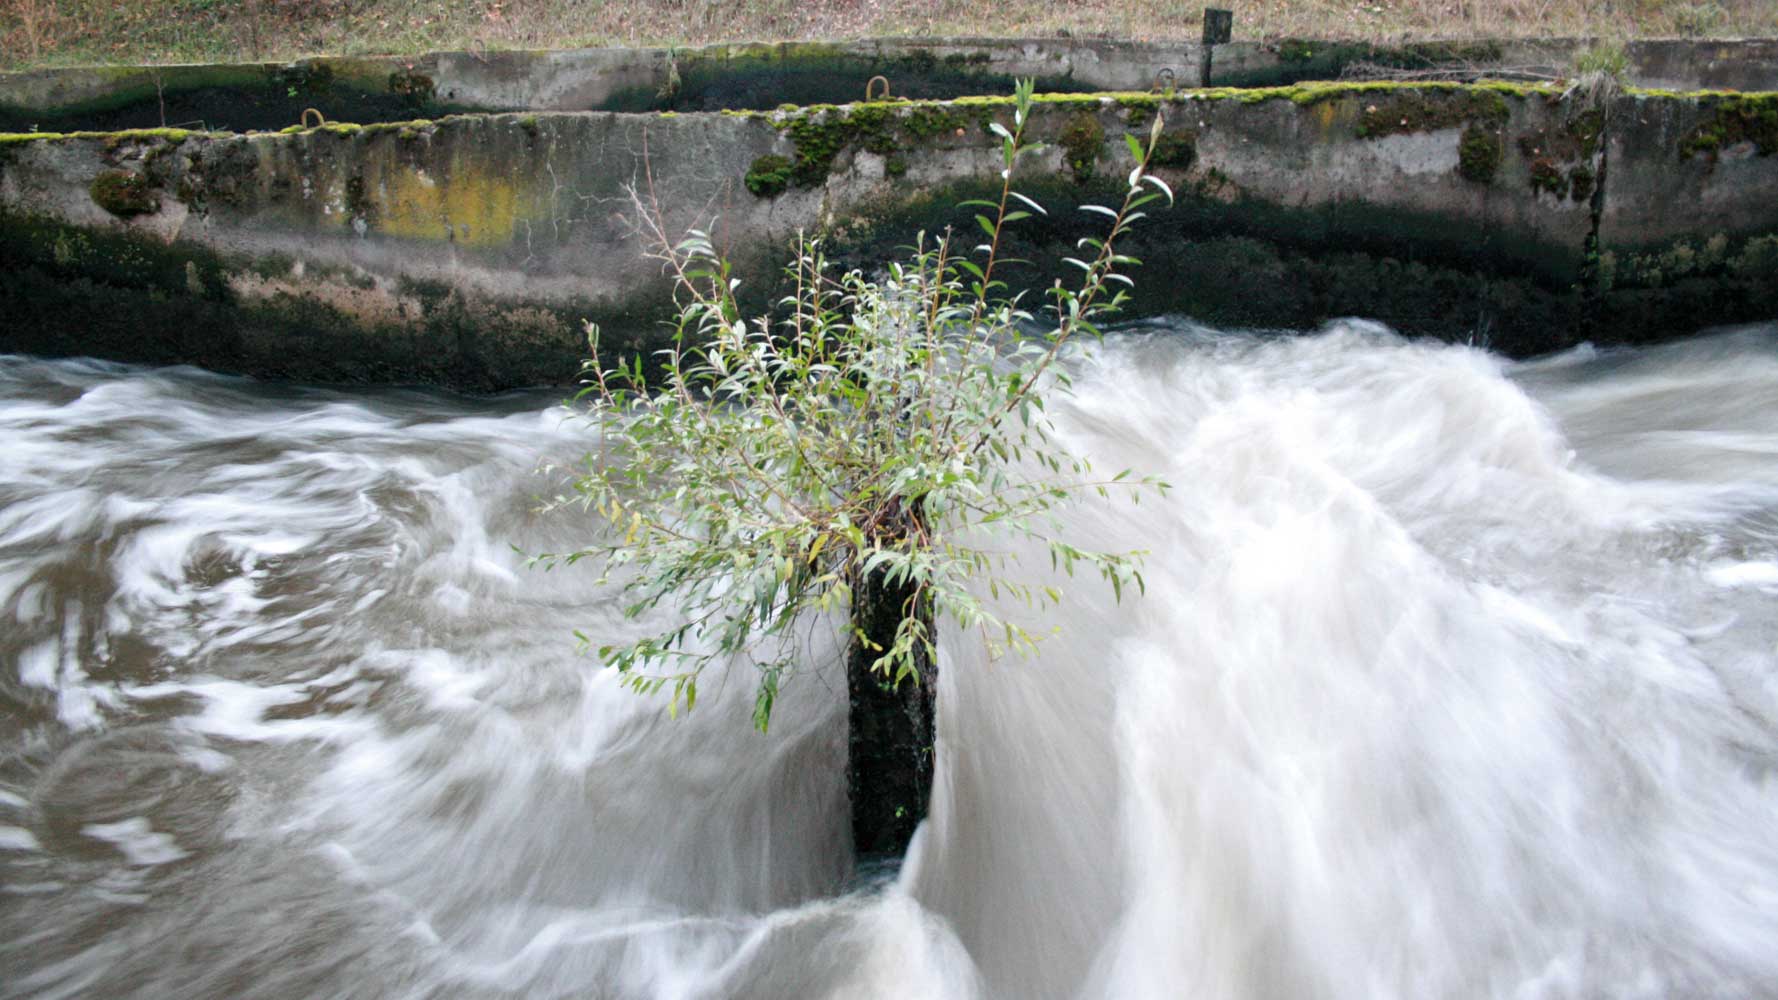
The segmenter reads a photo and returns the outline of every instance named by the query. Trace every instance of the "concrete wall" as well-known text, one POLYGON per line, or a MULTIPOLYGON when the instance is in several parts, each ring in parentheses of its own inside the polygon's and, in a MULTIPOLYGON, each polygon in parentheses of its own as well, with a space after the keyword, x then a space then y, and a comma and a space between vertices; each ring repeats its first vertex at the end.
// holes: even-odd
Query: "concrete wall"
POLYGON ((1778 97, 1717 97, 1694 101, 1633 94, 1615 102, 1605 153, 1608 175, 1599 222, 1600 326, 1607 331, 1651 326, 1679 330, 1711 322, 1713 317, 1778 319, 1778 228, 1772 219, 1778 202, 1778 97))
MULTIPOLYGON (((580 320, 598 320, 615 340, 641 347, 658 338, 670 290, 643 252, 629 187, 662 206, 669 229, 711 225, 758 301, 765 299, 796 232, 823 232, 841 259, 878 264, 917 230, 972 223, 954 202, 991 187, 999 165, 986 125, 1011 113, 1002 99, 741 113, 472 115, 375 127, 337 126, 278 134, 122 133, 0 139, 0 351, 105 355, 319 379, 425 381, 483 389, 572 379, 584 350, 580 320)), ((1778 131, 1778 94, 1736 100, 1633 93, 1593 105, 1544 88, 1368 85, 1045 98, 1033 127, 1052 144, 1021 169, 1021 186, 1053 211, 1015 227, 1013 250, 1044 263, 1093 226, 1072 204, 1113 199, 1130 162, 1122 134, 1146 135, 1155 114, 1166 120, 1166 179, 1181 193, 1179 206, 1144 223, 1130 247, 1149 264, 1137 274, 1140 311, 1181 310, 1213 322, 1302 328, 1337 315, 1369 314, 1417 335, 1485 339, 1510 353, 1536 353, 1587 338, 1625 342, 1685 334, 1707 323, 1778 317, 1778 131)))
MULTIPOLYGON (((868 39, 854 42, 717 45, 690 49, 600 49, 431 54, 415 57, 316 59, 299 63, 57 69, 0 75, 0 131, 142 128, 167 125, 238 130, 280 128, 296 122, 304 108, 315 107, 330 119, 367 123, 472 111, 694 110, 769 109, 785 104, 843 103, 862 99, 868 79, 883 73, 898 95, 924 99, 1008 93, 1015 77, 1035 77, 1049 91, 1142 91, 1170 78, 1179 88, 1198 85, 1203 49, 1198 43, 1067 39, 956 39, 868 39)), ((1584 39, 1401 43, 1393 46, 1318 40, 1242 42, 1216 47, 1211 66, 1215 85, 1264 86, 1337 78, 1357 61, 1416 71, 1439 65, 1571 76, 1576 55, 1592 44, 1584 39)), ((1636 41, 1626 46, 1626 83, 1652 88, 1778 90, 1778 40, 1636 41)))
POLYGON ((1689 90, 1730 90, 1746 92, 1778 90, 1778 38, 1735 40, 1648 40, 1633 42, 1625 47, 1629 63, 1627 75, 1638 86, 1654 89, 1689 90))

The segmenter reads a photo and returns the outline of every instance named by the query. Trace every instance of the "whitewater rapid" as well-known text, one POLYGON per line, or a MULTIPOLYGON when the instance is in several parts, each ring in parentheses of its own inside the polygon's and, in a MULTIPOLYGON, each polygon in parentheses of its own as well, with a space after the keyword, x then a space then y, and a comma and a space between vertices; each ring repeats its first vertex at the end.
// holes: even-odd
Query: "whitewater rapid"
POLYGON ((550 392, 485 399, 404 390, 326 390, 90 362, 0 358, 0 997, 1221 998, 1778 998, 1778 326, 1751 327, 1656 348, 1574 352, 1516 365, 1473 348, 1408 342, 1362 322, 1295 337, 1225 334, 1171 321, 1127 329, 1080 363, 1074 398, 1052 404, 1061 440, 1106 471, 1129 467, 1170 480, 1170 493, 1069 508, 1060 529, 1081 546, 1146 550, 1147 595, 1119 603, 1093 579, 1062 580, 1067 605, 1029 624, 1058 631, 1035 658, 990 660, 974 636, 944 635, 938 774, 932 813, 899 873, 853 872, 844 804, 844 685, 831 640, 815 635, 765 737, 750 730, 744 674, 675 721, 575 653, 574 629, 611 637, 626 628, 583 568, 533 569, 524 554, 570 547, 587 526, 537 508, 561 486, 543 470, 589 444, 550 392))

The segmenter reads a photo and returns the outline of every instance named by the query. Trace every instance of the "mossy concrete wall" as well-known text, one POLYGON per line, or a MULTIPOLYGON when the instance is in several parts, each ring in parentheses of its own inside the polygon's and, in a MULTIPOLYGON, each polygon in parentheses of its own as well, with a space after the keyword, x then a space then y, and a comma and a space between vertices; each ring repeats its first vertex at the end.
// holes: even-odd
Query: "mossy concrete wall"
MULTIPOLYGON (((1011 117, 1003 98, 788 109, 766 113, 469 115, 367 127, 339 126, 257 135, 155 132, 0 137, 0 350, 89 354, 319 379, 435 382, 479 389, 572 380, 584 351, 583 318, 599 322, 620 347, 658 344, 671 293, 638 232, 635 198, 660 206, 669 228, 712 226, 755 302, 768 300, 794 234, 820 231, 844 260, 876 264, 919 231, 974 224, 956 202, 991 187, 999 164, 987 124, 1011 117)), ((1051 144, 1021 167, 1020 186, 1052 211, 1016 225, 1010 243, 1036 280, 1095 219, 1072 205, 1113 199, 1131 162, 1122 137, 1165 121, 1161 174, 1180 194, 1179 206, 1142 223, 1131 249, 1148 263, 1138 274, 1138 312, 1183 311, 1212 322, 1299 329, 1342 314, 1376 316, 1412 334, 1486 341, 1513 354, 1537 353, 1581 340, 1634 341, 1682 335, 1710 323, 1778 317, 1778 103, 1778 95, 1727 97, 1634 93, 1590 104, 1547 87, 1368 84, 1149 94, 1055 95, 1041 100, 1033 129, 1051 144)))
POLYGON ((1647 95, 1622 98, 1614 103, 1603 154, 1607 178, 1599 211, 1598 268, 1602 327, 1684 329, 1715 318, 1778 318, 1778 162, 1778 96, 1768 95, 1712 95, 1688 101, 1647 95))
MULTIPOLYGON (((936 38, 721 45, 679 48, 434 53, 414 57, 318 58, 293 63, 79 68, 0 74, 0 131, 66 131, 173 126, 236 130, 283 128, 312 106, 331 119, 370 123, 469 111, 698 110, 768 110, 785 103, 839 103, 861 99, 872 76, 885 75, 896 95, 927 100, 1009 92, 1014 78, 1035 77, 1046 91, 1125 91, 1198 86, 1204 51, 1198 43, 1085 39, 936 38)), ((1211 61, 1212 85, 1267 86, 1337 78, 1360 62, 1409 72, 1443 68, 1572 76, 1578 55, 1595 43, 1587 39, 1431 41, 1388 45, 1305 39, 1218 45, 1211 61)), ((1658 89, 1778 90, 1778 40, 1651 40, 1625 45, 1625 83, 1658 89)))
POLYGON ((1626 74, 1631 81, 1642 87, 1675 90, 1700 89, 1750 92, 1778 90, 1778 38, 1731 40, 1645 40, 1628 43, 1625 48, 1628 63, 1626 74))

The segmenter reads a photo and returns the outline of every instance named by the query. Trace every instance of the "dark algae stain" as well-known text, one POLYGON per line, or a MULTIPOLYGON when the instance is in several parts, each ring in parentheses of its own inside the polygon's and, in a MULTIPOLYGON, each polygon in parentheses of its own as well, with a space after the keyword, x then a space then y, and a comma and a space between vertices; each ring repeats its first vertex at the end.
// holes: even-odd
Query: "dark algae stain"
MULTIPOLYGON (((866 53, 823 42, 787 42, 774 44, 711 45, 705 48, 675 51, 667 79, 626 88, 605 98, 593 110, 628 111, 674 111, 769 110, 788 103, 800 106, 839 104, 864 98, 866 83, 879 74, 889 80, 895 96, 920 101, 946 100, 967 95, 1012 92, 1015 76, 995 70, 992 52, 977 50, 940 55, 921 49, 899 53, 866 53)), ((1039 89, 1049 92, 1083 92, 1093 87, 1060 73, 1039 77, 1039 89)))
POLYGON ((154 213, 159 209, 159 200, 145 176, 132 171, 120 169, 109 169, 100 172, 90 184, 89 192, 94 202, 119 219, 154 213))
POLYGON ((34 108, 0 104, 0 132, 40 129, 53 131, 142 129, 168 124, 192 126, 201 130, 275 130, 298 122, 305 109, 314 108, 330 121, 378 122, 477 110, 440 96, 432 79, 409 68, 372 75, 354 68, 354 60, 315 59, 286 65, 244 64, 157 67, 111 71, 125 76, 115 87, 92 99, 34 108))
MULTIPOLYGON (((652 331, 671 311, 671 299, 642 296, 620 303, 584 301, 545 306, 472 300, 441 283, 403 283, 401 293, 420 303, 403 321, 370 320, 300 291, 245 297, 235 291, 242 278, 293 281, 293 259, 268 256, 257 260, 222 255, 187 240, 164 242, 123 227, 85 228, 56 221, 0 214, 0 316, 0 350, 56 356, 90 355, 151 364, 184 363, 265 377, 348 383, 426 383, 480 392, 572 380, 586 351, 581 322, 590 317, 614 330, 652 331)), ((621 349, 646 354, 663 345, 653 333, 626 336, 621 349)), ((337 277, 361 288, 366 279, 343 274, 337 277)))
POLYGON ((1226 83, 1247 86, 1270 86, 1307 80, 1340 78, 1354 63, 1390 70, 1418 71, 1441 70, 1465 72, 1500 62, 1506 56, 1503 48, 1498 42, 1427 42, 1390 45, 1327 39, 1284 38, 1268 45, 1279 59, 1276 66, 1262 66, 1230 74, 1226 83))

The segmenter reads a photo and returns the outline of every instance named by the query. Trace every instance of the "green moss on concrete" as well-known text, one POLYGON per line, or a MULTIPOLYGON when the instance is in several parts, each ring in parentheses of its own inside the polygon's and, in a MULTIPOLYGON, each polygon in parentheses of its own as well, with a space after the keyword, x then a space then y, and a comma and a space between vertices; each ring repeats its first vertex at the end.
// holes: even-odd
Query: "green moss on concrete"
MULTIPOLYGON (((292 125, 276 131, 280 135, 324 135, 342 139, 351 139, 393 133, 402 138, 412 139, 431 134, 440 124, 452 120, 448 117, 440 120, 428 119, 397 120, 374 122, 366 124, 344 121, 325 121, 318 125, 292 125)), ((526 116, 531 118, 535 123, 535 116, 526 116)))
POLYGON ((1468 126, 1496 130, 1504 127, 1511 115, 1503 94, 1493 89, 1471 88, 1462 90, 1428 89, 1385 91, 1374 101, 1366 104, 1360 115, 1356 130, 1357 137, 1371 139, 1393 135, 1427 132, 1468 126))
POLYGON ((926 139, 946 133, 954 134, 967 126, 963 117, 956 112, 939 105, 923 104, 914 106, 901 116, 900 125, 911 136, 917 139, 926 139))
MULTIPOLYGON (((1693 279, 1721 276, 1747 280, 1778 280, 1778 233, 1758 235, 1734 241, 1727 234, 1719 233, 1704 238, 1682 239, 1654 247, 1612 253, 1613 288, 1659 289, 1693 279)), ((1778 298, 1778 287, 1774 287, 1774 296, 1778 298)))
POLYGON ((844 106, 819 106, 773 115, 773 120, 795 143, 789 180, 798 187, 813 187, 824 183, 838 154, 848 148, 861 148, 886 157, 896 153, 910 142, 927 143, 939 136, 964 132, 971 119, 957 108, 934 104, 912 104, 904 102, 879 102, 844 106))
POLYGON ((1685 335, 1705 322, 1716 324, 1766 321, 1778 315, 1778 233, 1757 234, 1739 240, 1720 233, 1706 237, 1675 241, 1668 244, 1601 254, 1601 329, 1625 328, 1628 341, 1647 341, 1685 335))
POLYGON ((1378 81, 1350 82, 1308 82, 1269 88, 1220 88, 1194 92, 1194 96, 1231 97, 1245 101, 1252 100, 1288 99, 1299 105, 1311 105, 1344 98, 1378 98, 1429 99, 1447 95, 1471 101, 1476 118, 1498 117, 1507 107, 1492 101, 1490 94, 1503 99, 1521 99, 1536 96, 1551 98, 1558 97, 1562 91, 1548 84, 1525 84, 1490 80, 1473 83, 1378 81))
POLYGON ((171 143, 180 143, 193 136, 200 134, 191 130, 175 128, 142 128, 106 133, 109 140, 116 141, 133 141, 140 142, 152 140, 160 140, 171 143))
POLYGON ((0 145, 21 145, 36 142, 51 142, 75 140, 100 140, 113 147, 129 142, 142 142, 157 140, 179 143, 193 136, 223 135, 227 133, 209 133, 173 128, 146 128, 114 131, 38 132, 10 133, 0 132, 0 145))
POLYGON ((1778 151, 1778 93, 1726 97, 1709 101, 1710 116, 1680 141, 1679 150, 1681 157, 1706 156, 1714 162, 1721 152, 1740 143, 1751 143, 1761 157, 1778 151))
POLYGON ((1188 171, 1196 162, 1198 133, 1194 130, 1164 131, 1156 140, 1148 162, 1154 167, 1188 171))
POLYGON ((1569 180, 1563 170, 1550 157, 1540 157, 1531 161, 1529 173, 1529 184, 1534 193, 1547 193, 1559 200, 1567 196, 1569 192, 1569 180))
POLYGON ((1470 124, 1462 134, 1459 147, 1459 173, 1464 179, 1481 184, 1488 184, 1493 180, 1503 159, 1504 145, 1498 130, 1480 124, 1470 124))
POLYGON ((859 134, 849 115, 837 109, 811 109, 792 118, 785 128, 795 144, 795 161, 791 176, 797 186, 808 187, 823 183, 838 153, 859 134))
POLYGON ((1590 198, 1595 188, 1596 175, 1593 169, 1584 163, 1570 169, 1568 176, 1570 195, 1575 202, 1585 202, 1590 198))
POLYGON ((786 157, 775 155, 765 155, 754 159, 744 179, 745 187, 757 197, 768 198, 778 195, 788 188, 794 169, 794 164, 786 157))
POLYGON ((93 201, 108 212, 120 218, 129 218, 159 211, 159 200, 144 176, 131 170, 109 169, 100 172, 89 185, 89 192, 93 201))
POLYGON ((37 142, 50 142, 65 141, 73 137, 69 133, 47 132, 12 133, 0 132, 0 150, 8 151, 15 150, 37 142))
POLYGON ((1104 140, 1104 129, 1095 115, 1087 112, 1081 112, 1072 116, 1058 133, 1057 141, 1064 154, 1064 160, 1077 182, 1086 182, 1092 178, 1097 161, 1102 153, 1104 140))
MULTIPOLYGON (((1034 100, 1040 108, 1052 111, 1100 111, 1110 107, 1123 108, 1125 115, 1150 114, 1171 106, 1184 106, 1197 102, 1234 102, 1248 105, 1286 100, 1303 107, 1346 98, 1399 98, 1405 101, 1435 104, 1448 100, 1465 111, 1454 119, 1461 122, 1464 116, 1488 120, 1499 119, 1508 113, 1507 100, 1533 97, 1558 98, 1562 92, 1552 85, 1486 81, 1475 83, 1433 82, 1366 81, 1362 82, 1309 82, 1280 86, 1251 88, 1217 87, 1180 91, 1172 95, 1132 91, 1038 93, 1034 100)), ((938 108, 995 113, 1011 110, 1015 101, 1009 95, 970 95, 930 106, 938 108)), ((782 110, 772 117, 779 120, 829 109, 835 105, 816 105, 782 110)), ((1451 115, 1449 110, 1430 110, 1417 117, 1434 118, 1451 115)), ((736 111, 737 116, 758 117, 760 112, 736 111)))

